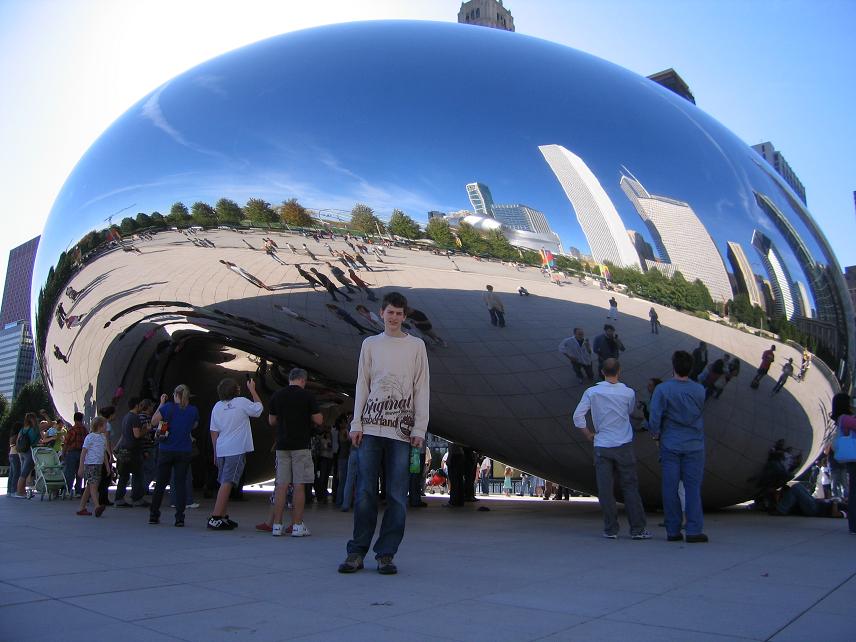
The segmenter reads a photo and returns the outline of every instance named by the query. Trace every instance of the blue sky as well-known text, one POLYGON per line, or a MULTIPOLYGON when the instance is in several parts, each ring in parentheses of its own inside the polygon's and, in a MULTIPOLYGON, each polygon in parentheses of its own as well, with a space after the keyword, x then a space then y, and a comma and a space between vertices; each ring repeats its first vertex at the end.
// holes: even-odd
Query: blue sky
MULTIPOLYGON (((856 130, 850 111, 855 99, 851 65, 856 56, 847 30, 856 16, 852 2, 824 2, 540 2, 508 2, 519 32, 578 48, 645 75, 672 66, 687 80, 700 106, 749 144, 769 140, 782 151, 807 188, 809 208, 833 245, 842 265, 856 264, 856 249, 852 245, 854 214, 852 192, 856 185, 852 148, 856 130)), ((243 3, 239 11, 232 3, 193 3, 147 3, 145 10, 123 3, 83 2, 70 6, 53 3, 0 3, 0 72, 12 97, 0 106, 0 128, 6 145, 0 181, 11 211, 25 213, 24 218, 2 217, 2 253, 38 233, 59 188, 79 157, 103 129, 134 102, 177 73, 216 54, 276 33, 334 21, 367 18, 411 18, 455 21, 459 2, 374 2, 369 9, 335 1, 320 9, 313 3, 243 3)), ((399 203, 412 211, 436 176, 421 176, 405 185, 371 180, 371 170, 329 152, 319 145, 319 160, 376 203, 399 203)), ((471 176, 490 185, 497 202, 524 200, 501 177, 471 176)), ((308 186, 296 176, 268 175, 264 181, 297 191, 308 186)), ((474 113, 471 96, 460 96, 461 114, 474 113)), ((462 183, 458 201, 438 204, 443 207, 468 205, 462 183)), ((201 80, 200 91, 217 92, 217 87, 201 80)), ((638 177, 651 189, 658 191, 642 174, 638 177)))

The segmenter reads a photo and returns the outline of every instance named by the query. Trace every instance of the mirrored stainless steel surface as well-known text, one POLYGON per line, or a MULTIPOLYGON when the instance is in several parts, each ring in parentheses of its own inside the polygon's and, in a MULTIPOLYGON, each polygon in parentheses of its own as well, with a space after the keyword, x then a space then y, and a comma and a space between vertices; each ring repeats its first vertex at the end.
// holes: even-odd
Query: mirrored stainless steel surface
MULTIPOLYGON (((520 468, 579 490, 595 489, 591 447, 571 425, 570 416, 584 389, 557 345, 578 326, 592 339, 603 331, 610 296, 617 297, 622 377, 645 402, 650 378, 669 378, 671 352, 707 342, 710 365, 727 353, 741 362, 740 373, 706 404, 706 504, 719 507, 751 498, 770 447, 781 438, 808 464, 820 449, 831 397, 852 371, 853 315, 839 266, 809 213, 779 177, 747 146, 703 111, 643 77, 569 48, 512 33, 460 25, 398 22, 337 25, 277 37, 216 58, 173 79, 133 106, 91 146, 57 197, 39 247, 34 280, 35 321, 43 374, 58 409, 65 417, 114 402, 123 413, 129 395, 154 397, 178 383, 188 383, 206 420, 221 376, 252 372, 272 391, 294 364, 306 368, 330 418, 349 409, 361 340, 378 329, 371 316, 384 292, 399 290, 430 319, 430 331, 414 314, 413 331, 427 341, 431 371, 431 431, 520 468), (461 251, 447 257, 432 240, 384 247, 377 233, 355 250, 340 235, 356 203, 368 205, 383 222, 398 208, 425 226, 430 214, 444 219, 466 250, 482 234, 481 259, 461 251), (802 348, 764 335, 770 321, 783 320, 816 354, 805 376, 770 394, 787 358, 800 365, 802 348), (597 278, 571 276, 577 263, 559 258, 553 275, 523 264, 539 251, 591 256, 582 270, 599 273, 604 265, 615 281, 630 284, 629 292, 601 290, 597 278), (316 230, 337 233, 332 241, 280 225, 277 208, 291 198, 307 208, 316 230), (718 321, 730 299, 756 307, 758 330, 718 321), (482 294, 490 283, 505 305, 506 328, 492 327, 482 294), (757 391, 749 387, 763 350, 776 343, 776 361, 757 391), (369 290, 341 285, 330 265, 348 272, 347 251, 369 290), (308 280, 313 268, 341 287, 334 295, 308 280), (669 300, 669 278, 701 283, 669 300), (193 219, 161 221, 177 202, 192 210, 193 219), (654 335, 648 316, 653 305, 662 326, 654 335), (691 310, 706 304, 714 316, 691 310), (621 268, 637 270, 643 284, 621 268)), ((635 436, 642 494, 649 504, 660 501, 657 447, 642 431, 635 436)), ((271 477, 270 430, 259 421, 249 479, 271 477)))

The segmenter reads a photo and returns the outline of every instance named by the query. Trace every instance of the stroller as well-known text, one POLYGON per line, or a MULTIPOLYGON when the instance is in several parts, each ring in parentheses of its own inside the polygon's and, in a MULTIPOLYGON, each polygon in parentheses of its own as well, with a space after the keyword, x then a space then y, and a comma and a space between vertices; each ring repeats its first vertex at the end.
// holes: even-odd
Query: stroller
POLYGON ((46 496, 51 499, 64 496, 66 492, 66 481, 64 475, 63 467, 55 450, 51 448, 41 447, 33 447, 32 454, 35 463, 34 472, 35 480, 34 489, 27 491, 30 497, 37 491, 40 495, 40 502, 46 496))

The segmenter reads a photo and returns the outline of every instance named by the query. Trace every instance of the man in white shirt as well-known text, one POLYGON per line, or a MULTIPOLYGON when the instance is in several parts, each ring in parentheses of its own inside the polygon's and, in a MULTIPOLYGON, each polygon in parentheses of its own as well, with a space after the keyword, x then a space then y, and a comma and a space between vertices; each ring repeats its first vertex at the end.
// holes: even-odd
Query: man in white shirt
POLYGON ((558 350, 562 354, 570 361, 576 375, 580 384, 583 384, 583 372, 591 383, 595 380, 592 367, 592 349, 589 340, 585 338, 584 329, 577 327, 573 329, 573 336, 565 339, 559 345, 558 350))
POLYGON ((404 534, 409 477, 410 447, 421 448, 427 431, 429 402, 429 374, 427 354, 424 342, 402 331, 401 326, 406 314, 408 300, 397 291, 384 295, 381 308, 384 332, 364 340, 361 349, 355 395, 354 416, 349 433, 353 447, 358 449, 358 487, 354 508, 354 535, 347 545, 347 558, 338 568, 339 573, 352 573, 361 569, 374 535, 378 516, 377 497, 377 481, 382 460, 385 467, 387 491, 387 503, 379 535, 373 548, 379 574, 395 574, 397 570, 393 560, 404 534))
POLYGON ((250 421, 250 417, 259 417, 264 409, 256 390, 255 382, 249 378, 247 382, 247 388, 253 398, 252 402, 245 397, 240 396, 240 386, 233 378, 225 378, 219 383, 217 389, 220 400, 213 406, 210 422, 210 431, 214 455, 214 462, 218 469, 218 480, 220 484, 213 512, 207 523, 207 528, 213 530, 231 530, 237 527, 237 523, 229 519, 227 512, 228 501, 233 486, 239 484, 244 469, 246 453, 254 451, 250 421))
POLYGON ((492 460, 488 457, 484 457, 480 465, 480 476, 481 494, 485 496, 489 495, 489 486, 492 468, 492 460))
POLYGON ((636 540, 651 539, 652 535, 646 529, 646 517, 639 493, 635 456, 633 448, 633 433, 630 418, 636 407, 635 392, 619 381, 620 365, 617 359, 609 358, 604 361, 602 371, 605 380, 586 390, 573 415, 573 423, 594 445, 594 457, 598 496, 604 519, 604 538, 617 539, 619 530, 616 502, 613 490, 616 473, 622 490, 625 507, 630 525, 631 538, 636 540), (586 415, 591 410, 594 433, 586 426, 586 415))

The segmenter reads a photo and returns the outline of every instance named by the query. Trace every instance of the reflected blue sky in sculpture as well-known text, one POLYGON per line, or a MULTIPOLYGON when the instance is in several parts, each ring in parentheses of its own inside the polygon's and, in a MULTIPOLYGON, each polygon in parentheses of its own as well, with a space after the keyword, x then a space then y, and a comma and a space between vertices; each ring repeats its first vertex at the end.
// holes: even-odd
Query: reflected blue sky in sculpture
MULTIPOLYGON (((565 47, 516 34, 421 23, 375 23, 370 26, 341 25, 284 36, 217 58, 167 83, 131 109, 91 149, 59 196, 55 209, 78 220, 101 220, 133 202, 131 213, 167 210, 175 200, 214 202, 223 195, 242 203, 255 196, 277 203, 292 196, 312 208, 349 210, 355 202, 366 202, 385 218, 395 206, 424 221, 429 210, 452 211, 469 208, 464 185, 475 180, 489 185, 497 203, 523 203, 545 212, 565 247, 588 248, 567 198, 538 150, 538 145, 561 144, 585 160, 606 190, 627 226, 652 241, 645 225, 619 188, 620 166, 625 165, 652 193, 688 202, 703 221, 724 258, 727 240, 740 242, 758 274, 765 270, 749 247, 753 227, 758 227, 781 247, 785 242, 754 201, 753 189, 766 193, 786 212, 790 208, 766 173, 751 161, 751 150, 700 110, 658 86, 616 66, 565 47), (390 63, 385 52, 406 42, 407 58, 390 63), (120 164, 111 157, 117 147, 126 151, 120 164)), ((85 230, 69 229, 68 236, 45 248, 45 257, 60 251, 85 230)), ((792 275, 801 270, 788 251, 784 254, 792 275)), ((813 252, 822 253, 805 228, 800 229, 813 252)))

